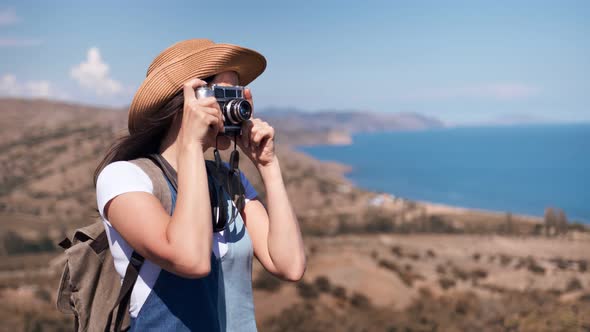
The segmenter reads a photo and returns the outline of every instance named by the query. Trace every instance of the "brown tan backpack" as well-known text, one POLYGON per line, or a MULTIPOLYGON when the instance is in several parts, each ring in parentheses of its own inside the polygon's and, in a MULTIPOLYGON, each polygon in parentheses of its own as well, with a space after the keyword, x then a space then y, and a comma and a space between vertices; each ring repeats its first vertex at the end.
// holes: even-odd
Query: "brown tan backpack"
MULTIPOLYGON (((76 230, 71 241, 66 238, 59 245, 65 249, 66 261, 58 289, 57 304, 58 309, 65 313, 74 313, 75 331, 126 331, 129 327, 129 301, 132 289, 144 259, 138 254, 133 252, 122 284, 114 265, 113 258, 110 252, 107 235, 100 215, 95 222, 88 226, 76 230)), ((171 193, 162 170, 151 160, 147 158, 140 158, 130 161, 141 168, 150 178, 153 184, 154 195, 159 199, 169 214, 171 210, 171 193)))

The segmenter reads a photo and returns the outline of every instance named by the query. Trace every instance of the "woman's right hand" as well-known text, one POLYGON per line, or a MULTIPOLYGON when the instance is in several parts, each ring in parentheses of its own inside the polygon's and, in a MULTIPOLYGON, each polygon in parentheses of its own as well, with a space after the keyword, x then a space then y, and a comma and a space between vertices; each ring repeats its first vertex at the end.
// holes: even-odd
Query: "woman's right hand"
POLYGON ((197 78, 194 78, 184 83, 184 104, 182 118, 182 122, 179 134, 180 144, 184 145, 197 143, 204 147, 207 143, 208 139, 215 138, 219 131, 223 131, 224 128, 222 114, 218 103, 215 97, 210 97, 197 99, 195 91, 198 87, 205 86, 206 82, 197 78))

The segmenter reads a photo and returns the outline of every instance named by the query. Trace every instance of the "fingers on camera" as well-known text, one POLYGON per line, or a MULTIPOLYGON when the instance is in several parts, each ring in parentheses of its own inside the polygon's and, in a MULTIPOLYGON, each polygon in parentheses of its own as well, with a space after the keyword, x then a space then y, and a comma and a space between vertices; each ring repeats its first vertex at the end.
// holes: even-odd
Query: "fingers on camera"
POLYGON ((252 131, 252 142, 256 145, 254 146, 259 146, 262 141, 267 137, 270 137, 271 133, 269 128, 259 127, 252 131))
POLYGON ((211 96, 211 97, 202 98, 198 99, 194 99, 196 100, 198 105, 203 106, 210 107, 214 107, 216 104, 218 108, 218 104, 217 101, 215 97, 211 96))
POLYGON ((244 90, 244 98, 246 99, 253 105, 252 99, 252 95, 251 90, 252 89, 246 88, 244 90))
POLYGON ((249 121, 245 121, 242 130, 242 144, 247 148, 249 147, 250 143, 250 138, 252 129, 254 125, 252 121, 248 120, 249 121))
POLYGON ((205 117, 205 122, 210 126, 219 128, 220 121, 218 117, 214 115, 208 114, 205 117))
POLYGON ((185 102, 197 100, 195 93, 195 89, 199 87, 207 84, 206 82, 202 80, 197 78, 194 78, 184 83, 183 87, 183 91, 185 102))

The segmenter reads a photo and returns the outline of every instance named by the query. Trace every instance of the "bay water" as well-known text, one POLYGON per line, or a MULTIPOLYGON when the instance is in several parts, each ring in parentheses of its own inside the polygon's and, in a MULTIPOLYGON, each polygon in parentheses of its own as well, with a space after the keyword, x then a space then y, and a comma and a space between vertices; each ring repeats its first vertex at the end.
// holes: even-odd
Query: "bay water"
POLYGON ((355 134, 351 145, 343 146, 323 145, 299 148, 317 159, 339 162, 353 167, 347 176, 355 185, 369 190, 383 192, 414 200, 426 201, 464 207, 542 216, 546 207, 562 208, 570 221, 590 223, 590 124, 575 124, 571 125, 542 125, 432 129, 424 131, 403 131, 355 134))

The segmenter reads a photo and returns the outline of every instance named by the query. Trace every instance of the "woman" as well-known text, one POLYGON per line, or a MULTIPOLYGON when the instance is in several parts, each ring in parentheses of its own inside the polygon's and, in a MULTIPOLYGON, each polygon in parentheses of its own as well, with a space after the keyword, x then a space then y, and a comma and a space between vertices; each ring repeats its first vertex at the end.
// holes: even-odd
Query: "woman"
MULTIPOLYGON (((246 190, 246 205, 232 225, 232 232, 240 232, 240 236, 229 235, 228 229, 218 233, 213 233, 212 216, 204 154, 210 148, 227 149, 234 139, 223 136, 223 117, 215 97, 199 99, 195 98, 195 88, 209 84, 232 85, 247 85, 265 70, 265 58, 255 51, 233 45, 214 43, 208 40, 192 39, 175 44, 162 52, 150 65, 146 78, 138 90, 129 109, 129 135, 115 143, 95 172, 98 209, 104 221, 117 272, 123 277, 131 254, 134 250, 146 259, 131 295, 130 310, 132 330, 184 331, 201 330, 256 331, 251 285, 252 252, 268 272, 285 280, 296 281, 303 277, 306 261, 299 225, 285 190, 278 159, 274 152, 274 129, 265 122, 253 117, 242 124, 242 134, 236 142, 258 169, 266 189, 268 212, 256 197, 256 193, 244 176, 242 181, 246 190), (127 161, 158 152, 177 172, 178 192, 173 194, 175 201, 172 215, 168 214, 152 192, 153 187, 150 179, 140 168, 127 161)), ((251 91, 246 88, 245 97, 252 103, 251 91)))

